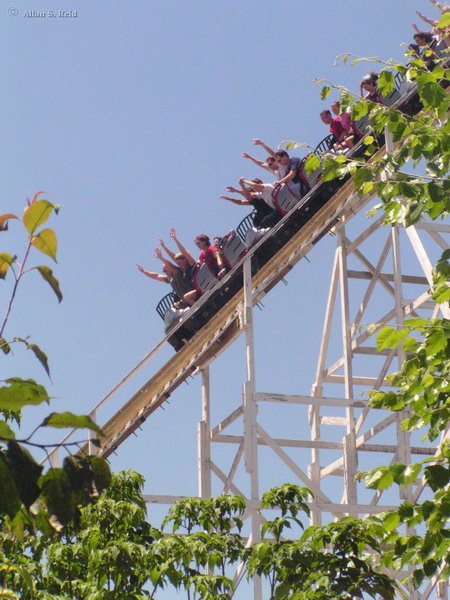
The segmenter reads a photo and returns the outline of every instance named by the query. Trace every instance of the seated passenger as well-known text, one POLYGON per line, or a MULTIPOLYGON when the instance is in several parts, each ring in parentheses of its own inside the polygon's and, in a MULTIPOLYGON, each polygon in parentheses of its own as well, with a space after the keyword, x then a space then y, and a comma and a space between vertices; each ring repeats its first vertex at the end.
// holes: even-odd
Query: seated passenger
POLYGON ((427 69, 431 71, 435 68, 436 64, 435 60, 434 51, 437 45, 437 41, 431 32, 425 32, 417 32, 414 36, 414 40, 419 48, 419 53, 420 57, 423 61, 427 69))
POLYGON ((213 243, 214 247, 215 247, 219 249, 222 239, 222 237, 220 236, 215 236, 213 239, 213 243))
POLYGON ((331 109, 336 116, 340 117, 341 124, 347 135, 341 143, 344 148, 352 148, 353 146, 364 135, 357 128, 355 121, 351 121, 351 112, 341 111, 340 102, 339 100, 332 102, 331 109))
POLYGON ((148 271, 138 264, 136 265, 139 271, 145 275, 153 279, 161 282, 170 284, 175 295, 177 296, 178 300, 175 304, 176 308, 186 308, 192 304, 189 294, 194 288, 192 282, 184 278, 181 268, 173 264, 169 261, 163 258, 160 248, 155 248, 155 257, 162 261, 163 265, 162 269, 164 274, 148 271))
POLYGON ((280 182, 276 182, 272 185, 267 183, 257 183, 255 180, 251 181, 241 178, 240 181, 241 185, 247 185, 252 187, 255 191, 250 193, 251 199, 261 199, 266 203, 270 210, 270 211, 261 221, 258 228, 265 230, 274 226, 283 217, 278 211, 273 201, 273 194, 275 190, 276 184, 281 185, 280 182))
MULTIPOLYGON (((420 11, 416 10, 416 12, 421 19, 425 22, 432 26, 434 34, 438 42, 443 41, 446 46, 450 48, 450 27, 448 26, 444 28, 438 28, 439 20, 434 19, 424 16, 420 11)), ((440 3, 435 0, 431 0, 434 5, 441 11, 441 16, 446 13, 450 12, 450 5, 445 5, 440 3)), ((417 33, 421 33, 421 30, 413 23, 413 27, 417 33)))
POLYGON ((203 234, 199 234, 195 239, 194 242, 201 251, 197 261, 201 264, 205 263, 209 269, 218 279, 222 279, 226 273, 226 267, 221 256, 220 251, 216 247, 211 245, 209 237, 203 234))
POLYGON ((381 104, 383 104, 382 100, 381 95, 378 89, 377 84, 379 76, 376 72, 370 72, 364 76, 360 83, 360 89, 361 99, 381 104), (363 95, 363 91, 367 91, 367 94, 363 95))
POLYGON ((180 252, 176 254, 174 253, 168 248, 166 246, 161 238, 158 241, 163 249, 176 264, 180 268, 184 282, 184 285, 189 286, 189 291, 183 295, 182 299, 188 306, 192 306, 198 297, 198 294, 194 287, 192 280, 193 275, 197 267, 197 264, 188 250, 186 250, 176 237, 176 232, 173 227, 170 231, 170 235, 177 245, 180 252))
POLYGON ((340 117, 333 118, 330 110, 323 110, 320 114, 321 121, 329 126, 329 132, 333 135, 335 142, 334 140, 333 146, 334 150, 343 150, 353 148, 353 135, 349 135, 348 131, 344 128, 340 117))
POLYGON ((277 187, 283 184, 301 184, 299 169, 302 162, 300 158, 296 157, 290 157, 286 151, 282 150, 279 150, 275 152, 274 156, 276 159, 279 166, 285 168, 286 172, 286 175, 274 182, 273 186, 277 187))
POLYGON ((256 192, 253 184, 263 184, 262 180, 256 178, 252 180, 248 188, 243 184, 244 178, 240 178, 239 182, 242 189, 238 189, 228 185, 227 189, 231 192, 241 194, 245 199, 238 199, 223 195, 219 197, 241 206, 252 206, 255 211, 253 218, 253 224, 255 227, 259 227, 262 221, 267 215, 271 214, 272 210, 268 205, 256 192))

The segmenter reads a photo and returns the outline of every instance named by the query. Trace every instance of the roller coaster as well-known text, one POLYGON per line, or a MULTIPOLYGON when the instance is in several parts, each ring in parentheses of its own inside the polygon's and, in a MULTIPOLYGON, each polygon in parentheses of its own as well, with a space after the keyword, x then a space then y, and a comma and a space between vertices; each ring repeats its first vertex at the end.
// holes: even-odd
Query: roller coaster
MULTIPOLYGON (((252 257, 252 265, 254 274, 273 257, 292 235, 300 230, 333 196, 344 184, 349 177, 328 182, 321 182, 321 166, 308 174, 305 168, 306 156, 299 166, 300 188, 303 193, 298 193, 287 184, 283 184, 274 195, 274 205, 283 218, 281 224, 262 235, 253 227, 255 211, 243 219, 238 226, 223 237, 219 249, 230 273, 221 282, 210 272, 205 264, 198 266, 193 278, 195 286, 203 301, 201 304, 188 309, 174 309, 175 304, 178 299, 173 292, 163 297, 156 307, 157 312, 165 322, 165 330, 170 333, 168 341, 178 351, 209 319, 219 309, 242 287, 242 265, 245 256, 250 253, 252 257)), ((395 89, 389 94, 381 97, 384 106, 400 110, 404 113, 410 115, 416 114, 421 108, 415 83, 405 81, 398 72, 395 78, 395 89)), ((345 154, 349 159, 362 156, 365 149, 365 137, 372 132, 368 118, 364 116, 355 124, 361 135, 359 142, 345 154)), ((320 164, 326 155, 335 153, 333 146, 336 141, 335 135, 329 134, 317 145, 314 152, 320 164)), ((377 142, 380 149, 384 144, 384 136, 380 135, 377 142)), ((444 53, 447 47, 436 50, 444 53)))
MULTIPOLYGON (((361 503, 357 496, 355 477, 358 467, 358 452, 392 453, 399 462, 409 463, 412 454, 433 456, 436 449, 412 444, 400 427, 402 414, 391 414, 362 431, 370 407, 365 400, 356 397, 354 388, 361 385, 375 389, 388 385, 386 373, 396 353, 380 356, 385 362, 375 377, 353 375, 352 362, 354 355, 379 355, 374 348, 365 345, 368 333, 358 334, 357 327, 374 285, 379 282, 393 298, 394 307, 378 320, 385 323, 394 318, 399 325, 403 318, 422 308, 436 310, 427 291, 431 281, 431 266, 415 230, 425 229, 441 248, 447 247, 440 233, 450 233, 450 225, 430 223, 419 224, 407 234, 423 268, 424 276, 403 275, 400 268, 397 228, 392 228, 378 264, 372 264, 358 248, 383 222, 381 217, 352 241, 347 238, 345 226, 375 195, 375 189, 362 196, 356 191, 354 177, 321 181, 320 168, 312 173, 302 173, 308 189, 300 198, 287 189, 279 195, 280 222, 261 235, 252 231, 253 218, 250 214, 233 230, 224 237, 221 250, 230 270, 220 282, 199 266, 195 282, 202 295, 190 309, 179 312, 173 308, 174 296, 170 293, 160 301, 156 310, 165 322, 167 335, 88 413, 96 422, 100 409, 168 342, 177 352, 102 426, 103 436, 100 449, 90 443, 82 451, 97 452, 105 458, 114 453, 193 373, 202 375, 202 420, 199 425, 199 497, 211 496, 211 474, 215 473, 224 486, 221 491, 244 494, 234 478, 242 456, 245 460, 245 469, 249 476, 251 491, 248 495, 248 516, 252 522, 249 543, 257 541, 259 523, 258 446, 269 447, 301 482, 313 491, 315 498, 311 505, 313 523, 320 524, 324 512, 337 516, 344 514, 373 514, 394 508, 391 504, 380 504, 380 496, 374 496, 371 502, 361 503), (256 392, 252 310, 328 232, 337 232, 338 244, 331 284, 315 382, 310 397, 256 392), (246 337, 247 380, 243 387, 243 402, 214 428, 210 421, 209 365, 242 334, 246 337), (273 438, 257 420, 258 405, 276 403, 278 411, 284 405, 308 407, 311 440, 273 438), (343 353, 339 359, 327 367, 326 362, 331 329, 332 313, 340 281, 342 309, 343 353), (351 277, 370 280, 369 288, 361 302, 355 322, 350 321, 348 281, 351 277), (211 442, 236 444, 238 451, 227 474, 211 458, 211 442), (324 492, 321 481, 330 476, 338 476, 343 483, 343 495, 337 502, 324 492), (307 472, 287 454, 286 447, 304 448, 311 452, 311 462, 307 472), (322 439, 320 431, 326 425, 345 427, 345 434, 340 441, 322 439), (390 427, 396 428, 397 443, 373 443, 373 438, 390 427), (403 297, 402 288, 403 283, 421 285, 424 290, 414 301, 403 297), (345 262, 352 252, 358 255, 367 271, 351 271, 345 262), (327 383, 344 386, 342 397, 325 397, 323 390, 327 383), (382 269, 389 247, 395 255, 393 274, 383 274, 382 269), (242 417, 243 435, 225 435, 224 430, 242 417), (339 408, 346 416, 323 415, 320 411, 328 407, 339 408), (340 457, 324 466, 319 460, 334 450, 340 457)), ((387 106, 412 116, 422 109, 415 83, 404 82, 398 75, 395 90, 382 101, 387 106)), ((388 133, 377 138, 378 149, 369 161, 382 157, 395 148, 388 133)), ((321 162, 324 153, 333 152, 334 137, 328 136, 313 151, 321 162)), ((364 155, 364 137, 346 154, 350 158, 364 155)), ((147 502, 170 503, 181 497, 146 495, 147 502)), ((368 119, 358 122, 358 129, 366 135, 371 131, 368 119)), ((405 587, 405 597, 418 600, 418 593, 405 587)), ((438 587, 439 598, 447 598, 447 586, 438 587)), ((260 583, 255 582, 254 599, 261 598, 260 583)), ((434 588, 430 585, 419 598, 429 598, 434 588)), ((407 500, 414 501, 423 489, 418 489, 407 500)), ((448 319, 450 311, 441 307, 448 319)))

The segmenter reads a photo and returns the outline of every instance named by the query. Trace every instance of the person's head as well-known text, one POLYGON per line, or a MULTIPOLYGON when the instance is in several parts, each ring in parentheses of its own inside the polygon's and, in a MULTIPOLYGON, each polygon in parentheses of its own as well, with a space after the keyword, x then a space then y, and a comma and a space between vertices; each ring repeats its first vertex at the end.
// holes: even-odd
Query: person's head
POLYGON ((332 112, 336 115, 339 116, 341 111, 340 108, 340 101, 337 100, 332 103, 331 108, 332 112))
POLYGON ((279 165, 284 166, 286 166, 290 164, 290 159, 289 155, 286 151, 282 150, 278 150, 280 151, 275 152, 274 157, 279 165))
POLYGON ((176 266, 170 263, 168 264, 163 264, 162 270, 164 274, 168 276, 170 278, 174 273, 179 272, 180 268, 181 270, 182 268, 180 264, 177 268, 176 266))
POLYGON ((185 256, 181 253, 177 253, 174 257, 176 263, 178 267, 182 270, 184 270, 188 268, 189 264, 185 256))
POLYGON ((328 125, 332 123, 332 118, 330 110, 324 110, 320 113, 320 117, 322 121, 322 122, 328 125))
POLYGON ((222 237, 218 236, 216 236, 213 238, 213 242, 214 246, 218 248, 219 247, 222 240, 222 237))
POLYGON ((418 46, 422 47, 427 46, 433 41, 433 37, 431 33, 429 32, 417 32, 414 36, 414 40, 418 46))
POLYGON ((272 169, 276 169, 277 167, 277 161, 275 157, 273 156, 268 156, 265 161, 268 166, 272 169))
POLYGON ((210 245, 210 241, 209 237, 204 234, 200 234, 194 239, 194 243, 199 247, 197 248, 203 249, 208 248, 210 245))
POLYGON ((374 72, 371 72, 366 75, 362 79, 360 84, 361 88, 369 92, 374 92, 377 88, 378 74, 374 72))

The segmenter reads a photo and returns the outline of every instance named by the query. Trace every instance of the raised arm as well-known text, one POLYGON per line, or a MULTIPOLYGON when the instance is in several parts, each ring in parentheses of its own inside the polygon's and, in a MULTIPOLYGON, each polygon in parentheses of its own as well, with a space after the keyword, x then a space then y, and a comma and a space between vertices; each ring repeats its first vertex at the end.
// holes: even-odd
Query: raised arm
POLYGON ((249 159, 258 166, 272 173, 274 173, 274 172, 265 162, 255 158, 247 153, 244 152, 240 154, 245 158, 249 159))
POLYGON ((274 156, 275 152, 275 151, 268 146, 261 140, 257 138, 253 138, 251 142, 255 145, 259 145, 264 148, 267 153, 271 156, 274 156))
POLYGON ((441 3, 437 0, 430 0, 437 8, 443 12, 448 8, 447 5, 441 3))
POLYGON ((164 242, 160 237, 158 240, 158 241, 160 245, 163 249, 168 255, 172 260, 175 260, 175 253, 174 253, 168 248, 166 246, 164 242))
POLYGON ((245 194, 243 190, 242 189, 238 189, 232 186, 227 186, 227 190, 230 192, 235 193, 237 193, 241 195, 245 196, 245 194))
POLYGON ((234 204, 241 205, 249 205, 250 203, 248 200, 244 199, 243 200, 234 198, 227 196, 223 195, 219 197, 219 198, 227 200, 234 203, 234 204))
POLYGON ((181 272, 178 266, 170 262, 170 261, 163 257, 162 253, 160 248, 155 248, 154 252, 154 256, 161 261, 168 271, 170 273, 181 272))
POLYGON ((416 12, 421 19, 425 22, 433 27, 435 27, 438 25, 439 21, 440 20, 433 19, 426 16, 421 13, 420 11, 416 10, 416 12))
POLYGON ((137 264, 136 265, 136 266, 140 272, 150 278, 164 283, 168 283, 168 277, 165 275, 160 274, 155 272, 151 272, 144 269, 141 265, 137 264))
POLYGON ((252 193, 243 186, 247 185, 253 188, 256 192, 260 192, 264 191, 264 186, 263 184, 255 183, 251 181, 241 177, 239 181, 243 190, 245 196, 245 192, 249 194, 252 193))
POLYGON ((192 266, 196 263, 189 251, 185 249, 185 248, 177 238, 176 235, 176 230, 173 228, 171 228, 170 233, 170 235, 175 242, 180 251, 186 259, 189 265, 192 266))

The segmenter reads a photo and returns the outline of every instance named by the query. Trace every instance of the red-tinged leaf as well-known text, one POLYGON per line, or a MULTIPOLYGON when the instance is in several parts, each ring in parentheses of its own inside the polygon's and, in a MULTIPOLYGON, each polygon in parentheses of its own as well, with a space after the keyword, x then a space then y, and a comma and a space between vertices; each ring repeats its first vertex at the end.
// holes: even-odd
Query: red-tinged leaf
POLYGON ((16 215, 12 214, 2 214, 4 215, 0 215, 0 231, 8 229, 7 228, 7 224, 8 220, 13 219, 18 219, 18 217, 16 215))
POLYGON ((25 210, 23 220, 24 225, 30 234, 34 234, 38 227, 39 227, 47 221, 55 207, 46 200, 39 200, 37 201, 33 201, 25 210))
POLYGON ((36 202, 39 195, 44 193, 43 191, 39 191, 37 192, 36 192, 31 202, 30 201, 30 205, 36 202))
POLYGON ((57 246, 57 238, 55 233, 52 229, 46 228, 37 235, 32 238, 32 245, 45 254, 49 256, 56 262, 57 246))

